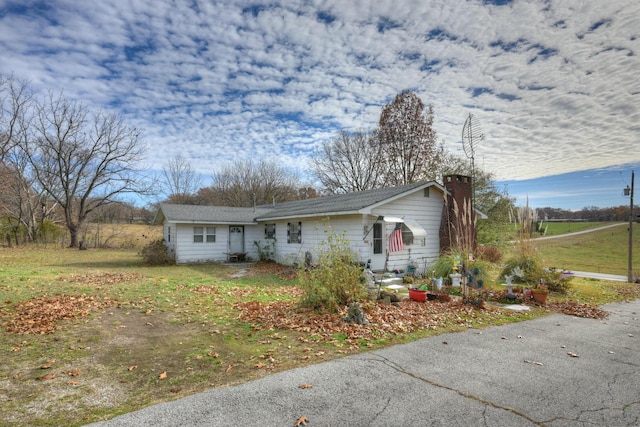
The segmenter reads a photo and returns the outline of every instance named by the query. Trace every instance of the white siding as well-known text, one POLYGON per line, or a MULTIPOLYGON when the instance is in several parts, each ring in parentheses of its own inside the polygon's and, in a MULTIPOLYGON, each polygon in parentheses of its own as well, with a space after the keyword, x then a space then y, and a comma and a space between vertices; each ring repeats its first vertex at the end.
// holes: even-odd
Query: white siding
POLYGON ((255 260, 259 260, 259 255, 256 247, 254 242, 264 240, 264 227, 263 223, 258 225, 244 225, 245 245, 245 252, 247 253, 247 257, 255 260))
MULTIPOLYGON (((389 253, 388 269, 406 269, 410 258, 414 260, 421 269, 428 265, 438 258, 440 248, 439 231, 444 201, 443 194, 430 187, 429 197, 425 197, 423 191, 416 192, 371 210, 375 217, 379 215, 411 218, 419 223, 428 233, 424 247, 421 241, 416 241, 411 245, 406 245, 403 251, 389 253)), ((386 224, 383 242, 384 250, 386 250, 388 237, 393 230, 395 224, 386 224)), ((374 269, 380 267, 374 265, 374 269)))
MULTIPOLYGON (((316 217, 314 218, 307 218, 277 221, 265 221, 265 223, 276 223, 276 261, 286 265, 296 264, 303 265, 306 251, 311 252, 315 261, 322 242, 326 240, 331 231, 325 232, 327 217, 316 217), (287 226, 289 222, 301 222, 302 243, 287 243, 287 226)), ((366 261, 368 254, 366 246, 362 242, 363 234, 362 215, 351 215, 330 218, 329 226, 337 235, 342 236, 349 240, 354 251, 360 255, 361 260, 366 261)), ((262 224, 263 230, 262 242, 264 242, 264 224, 262 224)))
MULTIPOLYGON (((369 230, 379 215, 410 218, 418 222, 428 233, 424 246, 421 240, 417 240, 411 245, 407 245, 404 250, 389 254, 388 269, 406 269, 411 258, 418 263, 418 268, 423 268, 439 256, 439 230, 444 200, 441 192, 432 187, 429 191, 429 197, 421 190, 372 209, 371 214, 358 214, 330 217, 329 225, 337 235, 344 235, 350 242, 352 248, 362 261, 374 260, 373 269, 382 269, 384 265, 384 253, 387 248, 388 237, 395 224, 386 224, 383 230, 383 254, 374 256, 372 231, 365 238, 365 226, 369 230)), ((315 261, 321 243, 327 238, 325 217, 306 218, 263 222, 256 225, 244 225, 245 252, 250 259, 258 259, 259 255, 254 242, 265 244, 265 223, 276 223, 276 239, 275 260, 280 263, 290 265, 294 263, 303 264, 305 257, 305 252, 310 251, 315 261), (287 226, 288 222, 301 222, 302 243, 287 243, 287 226)), ((227 261, 229 234, 229 224, 178 224, 165 221, 164 228, 164 237, 170 252, 174 250, 176 263, 227 261), (206 227, 216 226, 216 243, 193 243, 193 227, 206 227), (169 226, 171 230, 170 242, 168 234, 169 226)))
POLYGON ((176 230, 176 224, 169 222, 165 220, 163 227, 163 238, 170 258, 175 260, 175 255, 176 246, 175 242, 176 230))
POLYGON ((206 262, 211 261, 222 261, 226 260, 227 245, 228 239, 228 226, 215 225, 209 224, 178 224, 176 232, 176 263, 206 262), (212 227, 216 226, 216 241, 213 243, 204 242, 194 243, 193 239, 194 233, 194 227, 212 227))
MULTIPOLYGON (((174 224, 172 227, 172 237, 175 241, 175 257, 176 263, 217 262, 222 262, 227 261, 227 255, 229 251, 229 224, 174 224), (199 243, 194 243, 193 239, 194 227, 216 227, 216 241, 212 243, 203 242, 199 243), (173 230, 175 226, 175 233, 173 230)), ((258 255, 255 247, 253 243, 259 233, 259 226, 255 225, 244 225, 245 252, 249 258, 257 259, 258 255)))

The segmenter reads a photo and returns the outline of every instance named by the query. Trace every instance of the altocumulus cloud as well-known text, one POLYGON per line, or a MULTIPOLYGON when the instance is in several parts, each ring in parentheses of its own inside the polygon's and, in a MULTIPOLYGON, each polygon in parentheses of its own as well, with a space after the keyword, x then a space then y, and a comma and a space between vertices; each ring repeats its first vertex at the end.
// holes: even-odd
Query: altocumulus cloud
POLYGON ((347 2, 336 0, 296 2, 195 1, 110 1, 58 0, 54 2, 0 0, 0 46, 3 52, 0 73, 30 80, 36 91, 59 90, 94 107, 113 109, 125 115, 130 123, 144 130, 144 138, 151 147, 147 163, 159 170, 171 156, 183 155, 203 174, 238 158, 277 159, 304 176, 307 158, 319 144, 340 130, 375 127, 382 106, 403 89, 411 89, 436 109, 435 127, 439 138, 450 150, 459 151, 462 127, 468 112, 478 116, 487 139, 477 150, 477 162, 501 179, 526 179, 639 161, 640 97, 636 73, 639 68, 640 4, 635 0, 583 1, 579 0, 515 1, 386 0, 347 2))

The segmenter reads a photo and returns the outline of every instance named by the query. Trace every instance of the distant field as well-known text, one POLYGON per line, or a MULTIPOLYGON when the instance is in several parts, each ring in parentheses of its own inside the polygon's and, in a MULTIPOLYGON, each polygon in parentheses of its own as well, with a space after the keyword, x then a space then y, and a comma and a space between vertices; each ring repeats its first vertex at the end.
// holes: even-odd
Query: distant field
POLYGON ((541 236, 551 236, 570 233, 596 228, 603 226, 610 225, 610 222, 542 222, 542 232, 538 233, 541 236))
MULTIPOLYGON (((533 241, 546 265, 573 270, 622 275, 626 275, 628 271, 628 226, 622 225, 620 226, 556 239, 533 241)), ((640 271, 640 227, 634 223, 633 236, 633 263, 635 271, 640 271)), ((588 224, 605 225, 610 223, 571 223, 572 231, 580 231, 573 228, 578 225, 588 224)), ((568 224, 556 224, 555 225, 562 225, 568 228, 568 224)), ((560 232, 556 234, 564 234, 560 232)))

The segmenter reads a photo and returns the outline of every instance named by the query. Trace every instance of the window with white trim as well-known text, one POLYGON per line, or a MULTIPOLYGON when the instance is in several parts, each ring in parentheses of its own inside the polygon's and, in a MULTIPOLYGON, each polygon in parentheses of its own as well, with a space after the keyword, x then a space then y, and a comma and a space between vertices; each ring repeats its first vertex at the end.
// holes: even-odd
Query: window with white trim
POLYGON ((203 243, 204 241, 204 228, 202 227, 193 227, 193 242, 196 243, 203 243))
POLYGON ((301 222, 292 222, 287 224, 287 243, 302 243, 301 234, 301 222))
POLYGON ((205 239, 207 243, 215 243, 216 239, 216 227, 206 227, 205 232, 206 230, 206 239, 205 239))

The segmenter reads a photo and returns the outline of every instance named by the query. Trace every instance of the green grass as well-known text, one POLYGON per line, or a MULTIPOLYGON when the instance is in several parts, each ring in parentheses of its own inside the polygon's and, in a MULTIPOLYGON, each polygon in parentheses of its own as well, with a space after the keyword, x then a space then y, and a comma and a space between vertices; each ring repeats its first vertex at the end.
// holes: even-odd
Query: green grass
POLYGON ((538 233, 537 236, 552 236, 577 232, 592 229, 611 224, 612 223, 592 222, 542 222, 542 232, 538 233))
MULTIPOLYGON (((533 241, 546 266, 551 266, 564 269, 622 275, 626 276, 628 271, 628 226, 623 225, 615 227, 588 233, 554 239, 533 241)), ((640 228, 636 222, 633 229, 633 260, 634 270, 640 271, 640 228)))
MULTIPOLYGON (((241 320, 236 305, 252 301, 258 304, 296 300, 297 281, 286 280, 268 270, 237 279, 230 277, 237 269, 220 264, 206 264, 154 267, 143 266, 135 250, 79 250, 42 248, 0 248, 0 358, 1 398, 4 425, 76 426, 209 389, 244 382, 275 372, 443 333, 531 319, 548 314, 546 309, 535 309, 525 313, 474 311, 462 316, 443 314, 438 326, 408 333, 388 334, 379 329, 372 339, 349 339, 345 332, 328 333, 329 340, 320 333, 260 327, 241 320), (57 295, 88 296, 111 299, 118 302, 106 309, 92 310, 89 316, 59 321, 55 333, 39 335, 18 335, 7 332, 6 322, 16 317, 17 304, 30 300, 57 295), (49 381, 37 379, 48 371, 57 377, 49 381), (40 369, 48 360, 55 360, 51 369, 40 369), (82 373, 74 378, 64 373, 71 369, 82 373), (164 372, 168 373, 166 380, 158 377, 164 372)), ((626 269, 626 226, 562 239, 536 242, 548 265, 572 269, 620 273, 626 269)), ((568 294, 550 296, 556 299, 570 299, 591 304, 597 304, 639 297, 633 285, 576 279, 568 294)))

